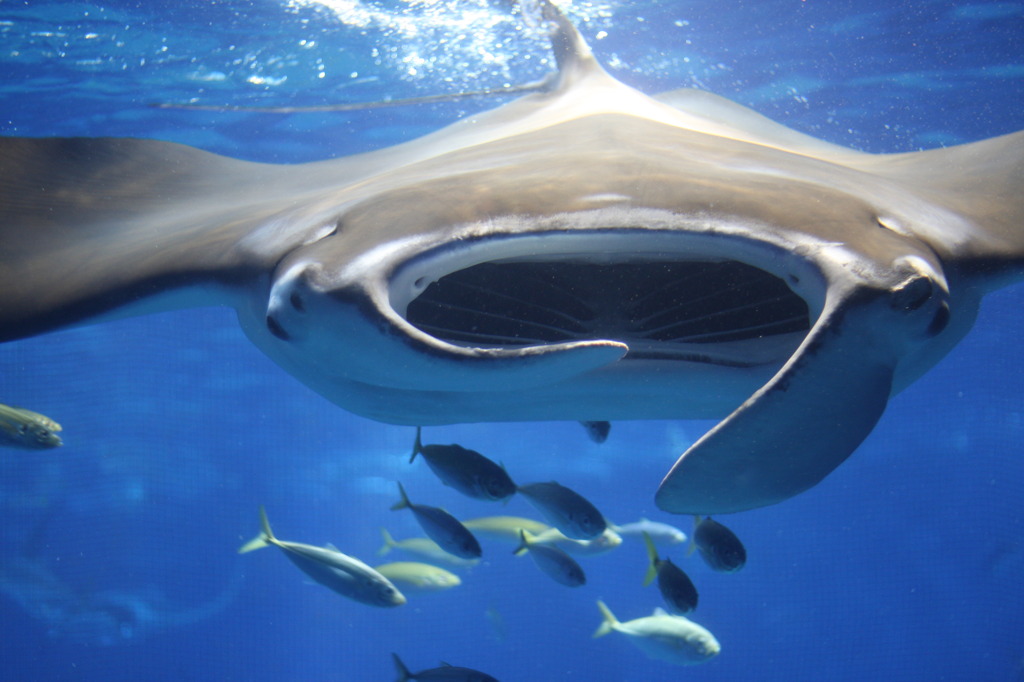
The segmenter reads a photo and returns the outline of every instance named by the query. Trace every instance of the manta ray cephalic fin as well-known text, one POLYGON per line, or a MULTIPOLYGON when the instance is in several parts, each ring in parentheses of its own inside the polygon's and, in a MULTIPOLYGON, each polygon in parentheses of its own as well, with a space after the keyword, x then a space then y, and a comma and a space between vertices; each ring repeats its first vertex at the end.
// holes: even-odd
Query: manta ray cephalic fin
POLYGON ((736 410, 684 452, 661 483, 655 499, 660 509, 679 514, 716 514, 743 511, 780 502, 816 485, 858 448, 882 415, 891 392, 894 370, 908 336, 908 324, 931 318, 930 327, 921 331, 929 335, 945 321, 944 303, 925 277, 911 277, 886 292, 862 285, 832 296, 809 335, 778 373, 736 410))

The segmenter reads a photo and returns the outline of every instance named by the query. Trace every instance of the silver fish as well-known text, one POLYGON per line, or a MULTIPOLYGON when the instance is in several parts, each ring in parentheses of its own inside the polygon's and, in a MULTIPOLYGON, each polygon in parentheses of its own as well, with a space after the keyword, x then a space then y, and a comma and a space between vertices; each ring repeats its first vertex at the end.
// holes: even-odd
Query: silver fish
POLYGON ((360 560, 345 554, 332 547, 321 547, 279 540, 273 535, 265 510, 260 506, 261 534, 241 547, 238 553, 245 553, 271 545, 279 547, 288 559, 312 579, 344 597, 372 606, 393 607, 406 603, 406 598, 388 579, 360 560))
POLYGON ((679 528, 666 523, 653 521, 642 517, 639 521, 620 525, 610 523, 610 527, 623 537, 631 536, 641 537, 643 533, 647 533, 655 543, 672 544, 679 544, 687 541, 687 534, 679 528))
POLYGON ((685 617, 670 615, 660 608, 656 608, 652 615, 621 623, 602 601, 597 601, 604 620, 593 637, 600 637, 615 631, 627 636, 632 644, 641 650, 649 658, 679 665, 691 665, 705 662, 717 655, 721 649, 719 642, 709 631, 685 617))
POLYGON ((606 528, 604 532, 596 537, 589 540, 578 540, 567 537, 556 528, 551 528, 543 532, 533 534, 536 536, 531 540, 536 544, 546 544, 554 546, 572 555, 581 556, 594 556, 606 553, 621 545, 622 539, 612 528, 606 528))

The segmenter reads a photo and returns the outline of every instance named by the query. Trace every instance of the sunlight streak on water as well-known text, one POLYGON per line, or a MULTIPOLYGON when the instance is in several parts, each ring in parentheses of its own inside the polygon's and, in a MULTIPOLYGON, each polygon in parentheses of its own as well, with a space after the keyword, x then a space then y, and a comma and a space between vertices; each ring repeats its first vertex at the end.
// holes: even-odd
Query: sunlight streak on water
MULTIPOLYGON (((482 78, 491 81, 496 77, 509 84, 518 82, 525 60, 550 69, 550 59, 547 55, 546 35, 541 22, 536 16, 539 11, 529 3, 510 12, 509 3, 490 0, 407 0, 397 8, 386 8, 358 0, 289 0, 288 7, 295 12, 312 9, 330 13, 334 19, 350 29, 384 34, 385 41, 372 51, 376 64, 385 66, 403 80, 453 83, 465 89, 477 89, 482 78)), ((569 10, 576 20, 584 22, 608 22, 613 14, 609 3, 573 3, 569 10)))

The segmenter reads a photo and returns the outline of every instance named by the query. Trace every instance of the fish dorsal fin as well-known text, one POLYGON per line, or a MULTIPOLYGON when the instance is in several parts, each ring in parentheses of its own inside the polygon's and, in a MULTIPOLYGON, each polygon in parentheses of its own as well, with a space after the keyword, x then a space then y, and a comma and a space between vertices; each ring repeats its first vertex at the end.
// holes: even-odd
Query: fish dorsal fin
POLYGON ((656 617, 663 616, 669 616, 666 610, 661 607, 656 607, 653 611, 652 615, 656 617))
POLYGON ((391 510, 399 510, 413 507, 401 483, 396 481, 400 494, 401 498, 398 502, 391 506, 391 510))
POLYGON ((417 425, 415 439, 413 449, 409 461, 411 464, 414 461, 417 455, 423 453, 423 447, 421 439, 421 435, 422 427, 417 425))
POLYGON ((524 528, 519 528, 519 533, 520 543, 512 553, 516 556, 521 556, 529 550, 536 537, 524 528))
POLYGON ((399 682, 406 682, 412 678, 412 674, 394 651, 392 654, 393 661, 399 676, 399 682))

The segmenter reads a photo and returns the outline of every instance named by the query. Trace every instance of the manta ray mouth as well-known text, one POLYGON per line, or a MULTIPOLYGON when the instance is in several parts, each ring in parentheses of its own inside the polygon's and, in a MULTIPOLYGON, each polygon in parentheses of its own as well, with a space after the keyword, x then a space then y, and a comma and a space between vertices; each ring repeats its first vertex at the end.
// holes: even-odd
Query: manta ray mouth
POLYGON ((598 339, 622 342, 630 348, 623 360, 653 359, 749 366, 781 361, 789 357, 809 331, 812 319, 807 303, 778 276, 737 260, 671 258, 671 254, 605 254, 528 255, 476 263, 424 279, 431 282, 406 304, 404 320, 437 340, 458 346, 511 349, 598 339))

